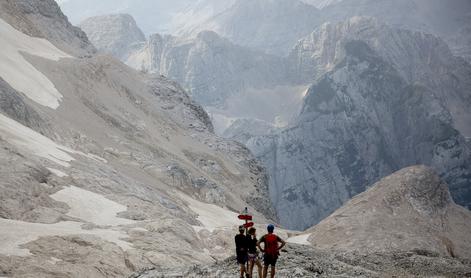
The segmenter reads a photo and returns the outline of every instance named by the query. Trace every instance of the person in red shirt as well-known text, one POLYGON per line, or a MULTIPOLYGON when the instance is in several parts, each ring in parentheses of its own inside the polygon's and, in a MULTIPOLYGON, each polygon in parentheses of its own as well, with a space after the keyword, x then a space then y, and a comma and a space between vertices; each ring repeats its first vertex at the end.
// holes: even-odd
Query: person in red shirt
POLYGON ((286 242, 272 232, 274 232, 274 225, 270 224, 267 227, 268 234, 264 235, 260 239, 257 243, 258 248, 264 253, 264 259, 263 278, 266 278, 268 273, 268 266, 271 266, 271 278, 275 278, 275 268, 277 260, 279 255, 279 251, 286 245, 286 242), (261 243, 264 243, 264 248, 261 247, 261 243))

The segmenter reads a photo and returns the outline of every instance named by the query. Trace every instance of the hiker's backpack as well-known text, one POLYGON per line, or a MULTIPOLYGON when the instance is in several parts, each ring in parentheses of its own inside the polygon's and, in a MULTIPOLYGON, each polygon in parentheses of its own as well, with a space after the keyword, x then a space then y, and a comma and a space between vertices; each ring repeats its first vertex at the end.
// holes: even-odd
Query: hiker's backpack
POLYGON ((278 236, 274 234, 267 234, 264 239, 265 245, 265 252, 267 255, 271 255, 276 256, 279 254, 278 249, 278 236))

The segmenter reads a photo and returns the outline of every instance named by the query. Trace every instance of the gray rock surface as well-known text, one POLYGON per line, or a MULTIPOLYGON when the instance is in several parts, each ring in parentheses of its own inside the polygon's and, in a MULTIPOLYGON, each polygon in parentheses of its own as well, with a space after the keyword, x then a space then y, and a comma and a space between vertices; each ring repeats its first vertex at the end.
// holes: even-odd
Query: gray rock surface
POLYGON ((82 57, 90 55, 96 51, 94 47, 89 42, 85 33, 78 28, 73 26, 68 22, 67 17, 62 14, 58 5, 54 0, 35 1, 25 0, 2 0, 0 3, 0 17, 17 29, 31 36, 45 38, 62 50, 74 56, 82 57))
POLYGON ((455 127, 466 136, 470 136, 471 113, 468 108, 471 104, 470 92, 471 88, 471 65, 452 54, 444 41, 435 36, 419 32, 415 32, 391 27, 374 18, 366 17, 354 17, 344 22, 333 24, 327 23, 323 25, 306 38, 300 40, 290 55, 292 61, 296 61, 300 80, 317 79, 326 72, 331 70, 344 57, 343 44, 349 40, 363 40, 387 62, 391 64, 408 83, 424 86, 440 99, 442 103, 451 113, 455 127))
POLYGON ((277 86, 286 78, 288 72, 283 59, 236 45, 212 31, 203 31, 193 39, 187 39, 170 36, 162 36, 158 34, 151 35, 149 39, 142 48, 139 48, 122 60, 132 67, 147 72, 162 74, 181 83, 189 92, 194 99, 204 105, 223 107, 229 97, 251 89, 256 89, 277 86))
POLYGON ((453 118, 439 97, 423 86, 409 84, 396 69, 384 60, 363 41, 351 41, 344 44, 344 59, 336 64, 332 71, 323 76, 310 88, 298 119, 285 129, 273 135, 252 138, 247 144, 257 157, 261 158, 268 170, 270 183, 270 196, 278 213, 281 223, 291 228, 303 229, 327 216, 349 199, 364 190, 379 179, 403 167, 419 163, 433 166, 446 180, 456 201, 465 206, 469 206, 470 182, 470 150, 463 136, 453 126, 453 118))
MULTIPOLYGON (((209 2, 215 0, 160 0, 156 2, 155 0, 140 0, 136 2, 135 0, 101 0, 98 2, 94 0, 68 0, 66 1, 58 1, 63 12, 68 16, 72 24, 77 24, 89 17, 105 15, 111 13, 123 13, 132 15, 136 19, 138 24, 142 29, 146 35, 157 33, 171 33, 174 29, 174 25, 173 21, 178 18, 183 19, 182 11, 192 5, 199 4, 196 2, 209 2)), ((210 15, 214 15, 212 12, 210 15)))
POLYGON ((86 33, 90 40, 97 49, 103 53, 110 54, 120 59, 126 56, 133 46, 135 44, 143 43, 146 39, 144 35, 137 25, 133 17, 127 14, 116 14, 114 15, 109 15, 92 17, 85 20, 80 23, 79 27, 86 33))
MULTIPOLYGON (((380 277, 466 277, 470 275, 471 267, 469 260, 459 260, 441 256, 438 254, 421 250, 416 250, 408 252, 396 252, 363 254, 355 252, 333 252, 325 251, 306 246, 293 244, 288 246, 278 259, 276 277, 290 278, 319 277, 369 277, 373 278, 380 277)), ((184 277, 235 277, 238 272, 238 267, 235 261, 235 256, 210 266, 196 266, 184 268, 168 269, 152 269, 132 274, 130 278, 184 277)), ((257 275, 255 269, 253 275, 257 275)))
POLYGON ((237 119, 226 129, 222 135, 224 138, 228 138, 236 141, 241 143, 245 145, 251 138, 259 136, 264 136, 276 132, 277 128, 271 124, 267 122, 259 120, 253 119, 247 118, 249 119, 237 119))
POLYGON ((196 34, 204 30, 212 30, 238 44, 261 50, 271 54, 276 54, 281 56, 286 55, 298 39, 306 35, 321 23, 319 10, 312 6, 297 0, 237 0, 233 5, 199 25, 193 26, 189 26, 189 30, 185 30, 187 34, 196 34))
POLYGON ((446 2, 438 0, 399 0, 395 1, 385 0, 355 0, 341 1, 324 1, 326 2, 321 12, 324 22, 328 21, 333 22, 343 21, 353 16, 371 16, 381 20, 393 26, 433 34, 444 39, 454 51, 455 55, 465 54, 463 47, 469 51, 470 46, 466 41, 470 37, 469 33, 464 35, 464 40, 458 41, 449 40, 458 34, 463 26, 469 25, 469 14, 471 10, 471 3, 466 0, 459 0, 451 2, 446 2))
POLYGON ((365 192, 353 198, 343 206, 310 230, 312 233, 309 239, 315 247, 330 250, 354 250, 361 253, 380 253, 422 250, 442 256, 455 257, 469 260, 471 256, 470 248, 471 242, 469 235, 471 231, 471 212, 455 204, 452 199, 446 185, 432 169, 422 166, 415 166, 403 169, 387 177, 382 179, 365 192))

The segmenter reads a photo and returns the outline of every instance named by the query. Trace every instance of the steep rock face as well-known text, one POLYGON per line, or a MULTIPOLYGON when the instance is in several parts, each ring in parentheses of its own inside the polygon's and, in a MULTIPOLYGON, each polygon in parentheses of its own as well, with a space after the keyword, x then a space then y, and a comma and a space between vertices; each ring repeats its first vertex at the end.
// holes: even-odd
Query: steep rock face
POLYGON ((45 38, 62 50, 77 56, 84 56, 89 55, 95 52, 95 48, 89 42, 85 33, 78 28, 73 26, 68 22, 67 17, 62 14, 59 7, 55 1, 51 0, 38 1, 24 0, 6 0, 0 2, 0 16, 11 25, 26 34, 35 37, 45 38))
POLYGON ((438 0, 399 0, 395 1, 385 0, 358 0, 322 1, 310 0, 315 3, 324 4, 322 10, 322 18, 323 22, 334 22, 343 21, 353 16, 369 16, 374 17, 396 27, 428 33, 436 35, 444 39, 454 51, 455 55, 463 54, 462 49, 467 49, 469 52, 470 45, 465 43, 470 37, 469 33, 464 35, 465 40, 457 41, 450 40, 458 34, 462 27, 469 24, 469 14, 471 11, 471 3, 466 0, 458 0, 451 3, 438 0))
POLYGON ((408 84, 395 69, 372 50, 364 41, 349 41, 344 44, 345 58, 311 87, 305 99, 303 109, 295 122, 277 134, 252 138, 247 144, 257 157, 261 158, 270 173, 270 196, 278 213, 281 223, 291 228, 303 229, 325 217, 351 197, 363 191, 380 178, 406 166, 421 163, 435 167, 450 185, 453 196, 460 204, 469 205, 470 195, 470 151, 463 136, 453 127, 451 115, 441 101, 424 87, 408 84))
POLYGON ((288 73, 283 59, 239 46, 234 44, 211 31, 203 31, 197 35, 195 39, 185 39, 169 36, 152 35, 144 46, 138 49, 124 59, 127 64, 137 69, 141 69, 145 71, 159 73, 180 82, 190 93, 193 98, 204 105, 224 107, 229 97, 249 89, 263 88, 277 85, 285 80, 288 73))
POLYGON ((88 42, 67 23, 63 29, 54 30, 43 23, 65 18, 52 1, 31 1, 2 2, 18 14, 0 14, 15 24, 0 20, 0 34, 3 50, 0 59, 1 68, 0 73, 0 204, 0 276, 32 276, 123 277, 144 267, 160 265, 187 265, 193 263, 208 263, 232 253, 232 229, 240 222, 236 217, 241 208, 248 207, 258 221, 263 223, 275 218, 268 196, 265 171, 244 146, 215 136, 208 116, 201 107, 193 102, 178 84, 163 77, 138 73, 110 56, 90 55, 85 46, 74 42, 88 42), (41 27, 42 38, 23 33, 41 27), (55 7, 48 16, 38 12, 47 7, 55 7), (18 4, 31 8, 33 15, 20 9, 18 4), (65 34, 67 39, 61 42, 57 34, 65 34), (213 221, 217 216, 222 224, 213 221))
POLYGON ((212 30, 238 44, 261 50, 272 54, 285 55, 298 39, 306 35, 319 25, 320 21, 319 11, 313 6, 309 5, 297 0, 237 0, 232 6, 201 24, 187 31, 186 33, 195 34, 203 30, 212 30))
POLYGON ((455 204, 450 195, 447 185, 432 169, 422 166, 413 166, 399 171, 379 181, 365 192, 355 197, 327 218, 308 231, 312 233, 308 240, 315 246, 323 249, 352 250, 362 253, 389 252, 421 250, 425 252, 437 253, 443 256, 456 257, 467 259, 471 258, 471 239, 469 235, 471 231, 471 212, 455 204))
POLYGON ((93 17, 87 19, 81 22, 79 26, 88 36, 90 40, 99 51, 110 54, 118 58, 121 58, 129 52, 133 45, 145 41, 146 39, 144 35, 137 25, 133 18, 127 14, 118 14, 114 15, 109 15, 93 17))
POLYGON ((324 24, 310 35, 299 42, 290 55, 301 80, 315 79, 333 68, 345 55, 342 45, 349 40, 363 40, 386 61, 391 64, 408 83, 424 86, 440 99, 442 103, 452 115, 454 126, 466 136, 471 136, 471 113, 468 108, 471 104, 471 65, 453 55, 443 40, 431 35, 390 27, 373 18, 355 17, 344 22, 336 24, 324 24))

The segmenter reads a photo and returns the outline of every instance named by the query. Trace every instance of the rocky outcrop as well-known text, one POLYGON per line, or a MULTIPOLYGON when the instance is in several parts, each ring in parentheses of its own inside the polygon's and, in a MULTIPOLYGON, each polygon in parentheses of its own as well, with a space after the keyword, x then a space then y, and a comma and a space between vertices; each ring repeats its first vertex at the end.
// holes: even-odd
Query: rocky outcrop
POLYGON ((451 197, 446 184, 432 169, 422 166, 415 166, 403 169, 387 177, 382 179, 365 192, 353 198, 343 206, 310 230, 311 234, 310 240, 314 246, 324 249, 351 250, 362 253, 379 253, 421 250, 425 253, 434 253, 442 256, 455 257, 466 259, 471 258, 470 246, 471 242, 469 235, 471 231, 471 212, 455 204, 451 197))
POLYGON ((382 177, 406 166, 420 163, 435 167, 449 184, 453 196, 458 203, 468 206, 470 185, 470 151, 464 137, 453 126, 453 119, 442 100, 425 87, 408 83, 395 68, 385 61, 363 41, 349 41, 344 44, 344 59, 336 64, 332 71, 320 78, 309 90, 304 102, 304 106, 297 120, 278 134, 252 138, 247 144, 257 157, 261 158, 270 173, 270 195, 282 224, 292 228, 303 229, 327 216, 346 201, 382 177))
POLYGON ((63 15, 57 3, 53 0, 36 1, 32 0, 6 0, 0 2, 0 14, 1 18, 17 29, 31 36, 36 37, 45 38, 62 50, 72 55, 81 57, 89 55, 95 52, 95 48, 89 42, 85 33, 78 28, 73 26, 68 22, 67 17, 63 15))
POLYGON ((133 47, 134 44, 143 43, 146 39, 144 35, 137 25, 133 17, 127 14, 116 14, 114 15, 108 15, 92 17, 81 22, 79 26, 87 35, 97 49, 103 53, 110 54, 120 59, 126 56, 133 47))

